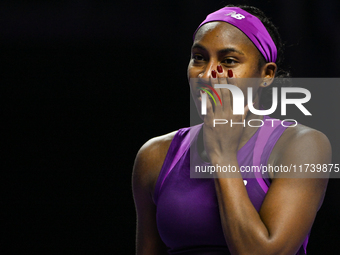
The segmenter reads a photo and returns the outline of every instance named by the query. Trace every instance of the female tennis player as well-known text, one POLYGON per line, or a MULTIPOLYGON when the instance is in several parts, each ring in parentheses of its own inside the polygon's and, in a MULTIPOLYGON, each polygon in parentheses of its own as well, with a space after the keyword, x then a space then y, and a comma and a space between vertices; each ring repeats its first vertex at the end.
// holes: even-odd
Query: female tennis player
POLYGON ((307 254, 307 243, 314 220, 323 200, 328 181, 315 173, 317 178, 299 178, 299 174, 280 171, 263 176, 253 172, 241 173, 241 168, 245 166, 297 166, 307 164, 331 164, 331 146, 326 136, 320 132, 300 124, 288 126, 267 116, 254 115, 245 99, 243 115, 233 115, 233 105, 231 93, 228 89, 217 88, 214 84, 232 84, 241 89, 247 99, 247 87, 251 86, 253 91, 253 107, 258 110, 263 103, 265 92, 273 83, 275 77, 279 75, 278 66, 282 60, 282 44, 276 28, 259 9, 247 6, 227 6, 209 15, 196 30, 187 72, 192 95, 203 124, 179 130, 150 140, 143 145, 136 156, 132 179, 134 196, 137 213, 137 228, 136 247, 138 255, 165 254, 243 254, 260 255, 281 254, 286 255, 307 254), (232 166, 237 170, 226 176, 216 171, 213 178, 190 178, 190 169, 195 165, 205 167, 232 166), (246 123, 252 119, 261 119, 265 124, 257 127, 249 125, 213 125, 213 119, 224 119, 236 123, 246 123), (214 96, 206 101, 206 115, 201 112, 203 102, 209 93, 214 96), (251 84, 243 82, 239 78, 253 78, 251 84))

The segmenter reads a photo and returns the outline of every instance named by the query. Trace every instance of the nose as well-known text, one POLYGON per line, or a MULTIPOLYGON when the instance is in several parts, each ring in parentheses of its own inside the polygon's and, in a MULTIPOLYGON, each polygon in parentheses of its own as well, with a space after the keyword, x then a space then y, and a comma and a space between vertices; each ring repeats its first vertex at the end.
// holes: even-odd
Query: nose
POLYGON ((205 78, 207 79, 212 78, 212 71, 215 71, 216 73, 217 67, 220 64, 217 61, 211 60, 206 66, 204 70, 199 74, 199 78, 205 78))

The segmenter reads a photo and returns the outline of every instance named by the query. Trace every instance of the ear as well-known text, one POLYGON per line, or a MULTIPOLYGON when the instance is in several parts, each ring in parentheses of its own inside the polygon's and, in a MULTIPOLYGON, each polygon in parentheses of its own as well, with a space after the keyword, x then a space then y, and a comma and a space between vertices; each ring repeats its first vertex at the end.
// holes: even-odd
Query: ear
POLYGON ((261 88, 267 87, 272 84, 272 83, 274 79, 277 68, 277 65, 273 62, 268 62, 270 63, 266 63, 262 68, 261 76, 262 76, 263 81, 260 85, 261 88))

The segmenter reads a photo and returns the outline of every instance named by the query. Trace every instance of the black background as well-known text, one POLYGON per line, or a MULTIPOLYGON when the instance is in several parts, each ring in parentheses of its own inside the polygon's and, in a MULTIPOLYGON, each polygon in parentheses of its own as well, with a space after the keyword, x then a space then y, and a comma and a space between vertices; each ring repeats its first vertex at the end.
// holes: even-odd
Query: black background
MULTIPOLYGON (((3 161, 6 167, 2 170, 6 177, 2 186, 3 230, 6 236, 1 242, 3 252, 11 254, 75 254, 79 253, 96 254, 134 254, 135 212, 131 189, 131 173, 135 156, 139 148, 150 138, 170 132, 189 125, 189 88, 186 76, 186 70, 189 59, 193 32, 206 15, 229 3, 245 3, 261 8, 278 27, 286 47, 286 67, 290 68, 294 77, 339 77, 340 65, 339 1, 295 1, 291 0, 265 1, 151 1, 0 1, 1 66, 0 70, 4 100, 2 106, 3 119, 2 126, 3 161)), ((337 254, 339 215, 339 179, 330 180, 326 198, 314 224, 308 247, 309 254, 337 254)), ((337 101, 339 95, 322 90, 315 98, 322 104, 323 100, 337 101)), ((335 149, 335 160, 338 154, 335 124, 328 135, 335 149)), ((336 122, 338 108, 332 116, 336 122)))

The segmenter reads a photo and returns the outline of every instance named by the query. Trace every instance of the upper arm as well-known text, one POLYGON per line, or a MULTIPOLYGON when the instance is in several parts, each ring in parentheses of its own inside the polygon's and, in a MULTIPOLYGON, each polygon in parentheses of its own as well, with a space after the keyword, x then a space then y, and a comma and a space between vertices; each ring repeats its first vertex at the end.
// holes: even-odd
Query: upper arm
POLYGON ((171 141, 168 136, 158 137, 150 140, 142 146, 137 155, 135 160, 132 177, 132 182, 133 194, 136 208, 137 216, 136 250, 137 255, 146 254, 166 254, 166 248, 159 235, 156 222, 156 207, 152 198, 154 184, 157 179, 169 146, 171 141))
MULTIPOLYGON (((328 174, 314 172, 307 175, 304 173, 285 173, 279 172, 275 176, 270 187, 260 210, 260 216, 267 228, 269 232, 270 239, 279 251, 279 254, 294 254, 303 242, 311 228, 318 210, 323 200, 328 182, 328 174)), ((276 166, 302 166, 305 171, 305 164, 327 164, 331 163, 331 148, 327 137, 320 132, 310 129, 304 129, 300 132, 291 134, 286 141, 284 147, 281 151, 280 155, 275 161, 276 166)))

